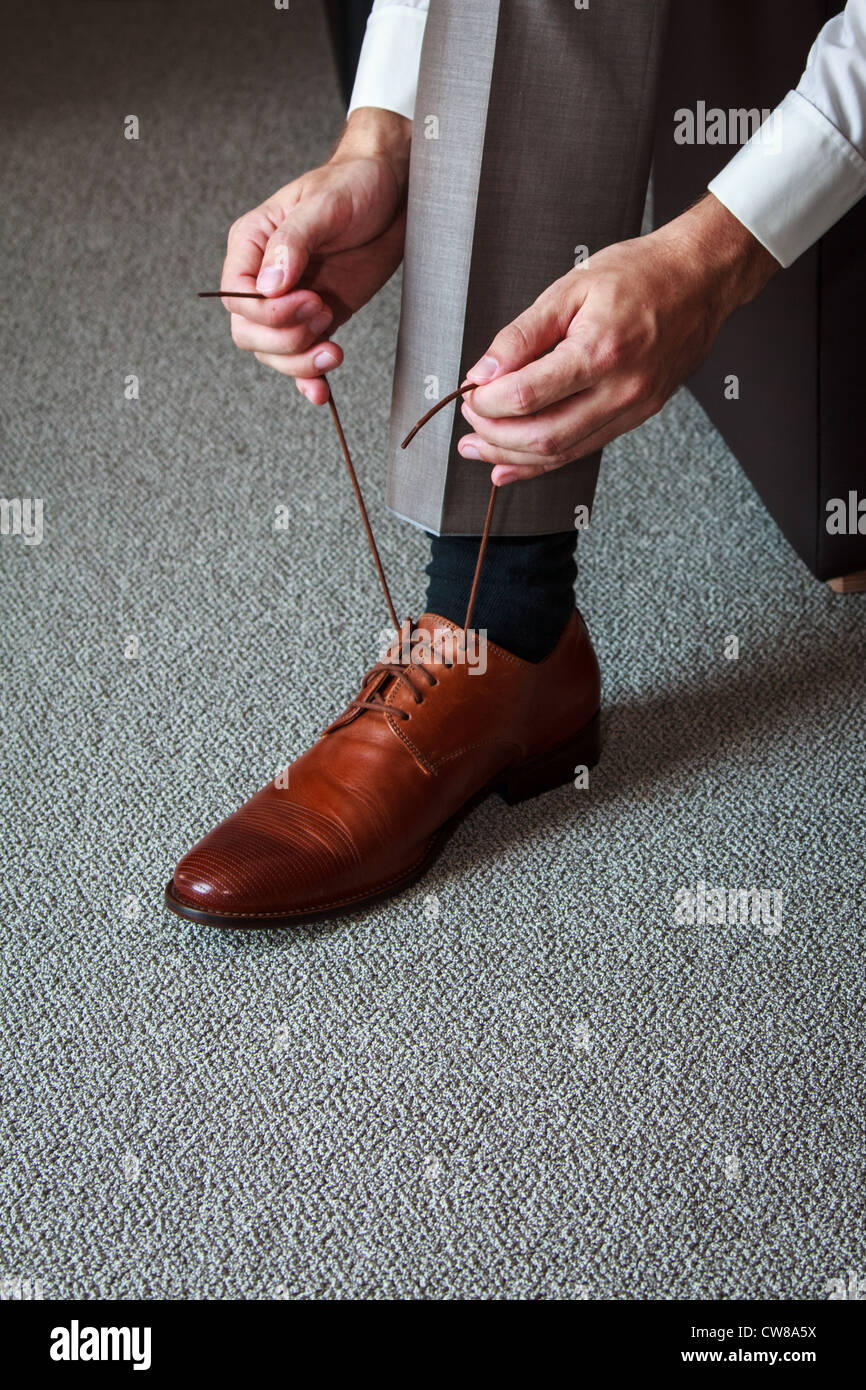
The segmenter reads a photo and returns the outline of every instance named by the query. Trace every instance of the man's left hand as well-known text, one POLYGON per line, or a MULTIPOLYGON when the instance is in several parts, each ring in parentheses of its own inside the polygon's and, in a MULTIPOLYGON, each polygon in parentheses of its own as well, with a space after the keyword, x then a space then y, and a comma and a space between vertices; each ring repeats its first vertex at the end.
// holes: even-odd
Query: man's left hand
POLYGON ((709 193, 693 208, 651 234, 607 247, 553 283, 531 306, 496 336, 482 359, 465 377, 482 384, 465 398, 461 410, 474 431, 459 440, 460 454, 494 464, 491 480, 499 485, 537 476, 597 450, 653 415, 706 357, 723 322, 733 310, 756 295, 780 264, 715 197, 709 193))

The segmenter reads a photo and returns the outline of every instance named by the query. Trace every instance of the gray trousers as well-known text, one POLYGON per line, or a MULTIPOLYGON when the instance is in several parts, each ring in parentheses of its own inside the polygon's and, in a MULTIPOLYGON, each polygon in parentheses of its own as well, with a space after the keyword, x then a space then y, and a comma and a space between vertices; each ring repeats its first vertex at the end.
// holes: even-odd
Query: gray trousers
MULTIPOLYGON (((437 399, 456 387, 496 334, 555 280, 571 269, 586 247, 590 253, 639 233, 650 164, 658 80, 669 0, 591 0, 585 9, 568 0, 431 0, 423 47, 413 135, 402 306, 395 372, 386 501, 394 512, 436 534, 480 534, 489 495, 489 465, 460 457, 455 442, 469 427, 455 405, 440 412, 404 452, 398 445, 416 419, 437 399)), ((509 485, 500 491, 493 530, 498 535, 536 535, 572 529, 576 506, 591 506, 601 458, 598 452, 533 480, 509 485)))

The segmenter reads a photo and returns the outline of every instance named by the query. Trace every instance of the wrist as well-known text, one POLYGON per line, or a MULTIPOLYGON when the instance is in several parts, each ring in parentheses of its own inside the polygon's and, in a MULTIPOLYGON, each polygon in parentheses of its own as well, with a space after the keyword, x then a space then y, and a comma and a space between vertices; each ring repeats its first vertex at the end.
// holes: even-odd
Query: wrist
POLYGON ((361 157, 385 159, 392 167, 397 178, 402 182, 407 181, 411 143, 412 121, 398 113, 376 107, 359 107, 350 114, 330 161, 334 163, 361 157))
POLYGON ((699 272, 703 288, 715 302, 723 318, 755 297, 780 267, 779 263, 754 235, 712 194, 707 194, 696 204, 659 231, 668 235, 679 256, 699 272))

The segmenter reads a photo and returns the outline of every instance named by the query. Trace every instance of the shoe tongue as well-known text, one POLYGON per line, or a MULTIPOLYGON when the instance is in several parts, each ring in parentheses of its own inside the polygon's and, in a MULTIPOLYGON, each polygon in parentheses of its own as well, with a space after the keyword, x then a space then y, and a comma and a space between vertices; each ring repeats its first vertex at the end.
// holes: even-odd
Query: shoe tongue
POLYGON ((401 634, 400 655, 411 652, 419 664, 430 665, 442 661, 442 649, 444 648, 446 662, 451 648, 462 633, 462 629, 456 624, 435 613, 425 612, 419 619, 405 622, 401 634))
MULTIPOLYGON (((405 620, 399 637, 398 650, 400 655, 411 653, 414 649, 416 657, 420 657, 420 663, 428 666, 437 661, 437 644, 435 640, 435 633, 441 634, 439 640, 441 644, 443 630, 458 633, 462 630, 455 624, 437 614, 427 612, 416 620, 405 620), (424 651, 419 651, 420 644, 424 646, 424 651)), ((401 678, 397 671, 393 673, 383 673, 378 688, 383 695, 401 678)))
POLYGON ((437 630, 446 628, 458 633, 461 629, 457 624, 434 613, 428 612, 420 617, 414 625, 416 629, 425 631, 430 636, 437 630))

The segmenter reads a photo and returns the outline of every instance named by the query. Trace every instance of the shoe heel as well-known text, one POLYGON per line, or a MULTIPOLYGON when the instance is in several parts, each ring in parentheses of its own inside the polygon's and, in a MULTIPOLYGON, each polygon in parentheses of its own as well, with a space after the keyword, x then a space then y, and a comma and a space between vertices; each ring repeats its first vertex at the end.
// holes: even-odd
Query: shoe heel
POLYGON ((506 770, 501 776, 497 789, 509 805, 515 804, 565 784, 573 780, 576 766, 591 768, 598 763, 600 755, 600 717, 598 712, 591 720, 567 740, 544 753, 506 770))

